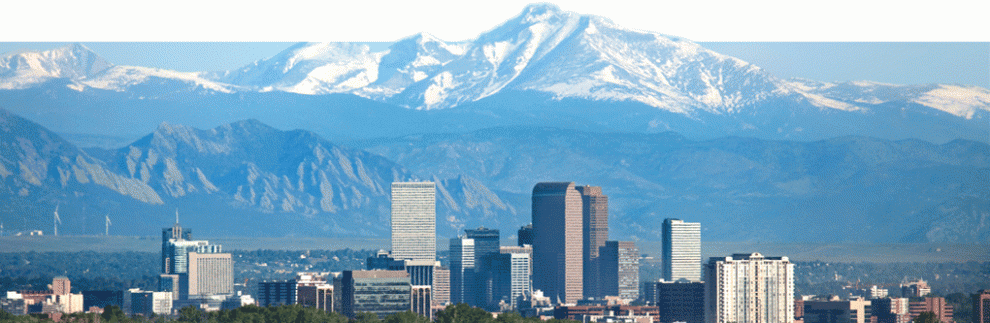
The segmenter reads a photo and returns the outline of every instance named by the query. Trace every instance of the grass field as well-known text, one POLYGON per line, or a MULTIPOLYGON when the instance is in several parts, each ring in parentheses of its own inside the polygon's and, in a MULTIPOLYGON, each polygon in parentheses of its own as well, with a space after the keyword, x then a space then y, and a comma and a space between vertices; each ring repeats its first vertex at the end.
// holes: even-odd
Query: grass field
MULTIPOLYGON (((802 261, 857 262, 887 263, 896 262, 948 262, 987 261, 990 257, 990 245, 984 244, 829 244, 783 243, 721 242, 702 242, 702 259, 713 256, 728 256, 734 253, 744 253, 759 252, 767 256, 788 256, 791 260, 802 261)), ((142 252, 161 252, 160 237, 104 236, 31 236, 11 237, 0 237, 0 252, 100 251, 107 252, 137 251, 142 252)), ((355 238, 321 238, 315 237, 259 238, 228 237, 224 238, 208 239, 213 244, 221 244, 225 250, 257 250, 261 249, 282 250, 335 250, 348 248, 358 250, 364 249, 373 250, 390 248, 389 239, 355 238)), ((662 243, 651 241, 638 241, 637 245, 642 253, 656 258, 660 258, 662 243)), ((447 248, 447 241, 441 239, 436 246, 442 251, 447 248)))

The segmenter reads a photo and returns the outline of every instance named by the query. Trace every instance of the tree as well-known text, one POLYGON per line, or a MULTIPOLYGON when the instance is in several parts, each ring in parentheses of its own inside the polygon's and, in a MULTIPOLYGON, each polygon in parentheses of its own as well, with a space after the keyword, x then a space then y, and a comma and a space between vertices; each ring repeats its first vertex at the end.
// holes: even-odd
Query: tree
POLYGON ((938 319, 938 317, 932 312, 922 312, 921 314, 912 321, 915 323, 941 323, 938 319))
POLYGON ((355 318, 349 322, 356 323, 378 323, 383 322, 379 318, 377 314, 372 313, 368 312, 360 312, 355 315, 355 318))
POLYGON ((101 315, 103 322, 119 322, 126 321, 127 317, 120 307, 114 305, 110 305, 105 307, 101 315))
POLYGON ((435 320, 436 323, 494 323, 494 320, 491 314, 481 309, 472 307, 463 303, 459 303, 459 304, 447 306, 444 310, 437 312, 435 320))
POLYGON ((206 322, 205 311, 191 305, 180 308, 178 312, 179 316, 178 315, 177 321, 182 322, 206 322))
POLYGON ((384 323, 428 323, 430 322, 427 318, 416 313, 411 311, 406 311, 404 312, 397 313, 386 316, 384 323))

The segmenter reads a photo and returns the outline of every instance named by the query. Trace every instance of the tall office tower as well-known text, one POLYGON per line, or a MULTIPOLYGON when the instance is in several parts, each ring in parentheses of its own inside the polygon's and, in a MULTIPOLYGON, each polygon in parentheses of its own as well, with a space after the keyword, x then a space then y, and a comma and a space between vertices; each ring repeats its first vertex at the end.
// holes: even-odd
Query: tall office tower
POLYGON ((450 249, 449 261, 450 267, 450 296, 452 304, 465 303, 474 303, 474 297, 473 288, 475 265, 474 240, 462 237, 450 239, 449 247, 450 249))
POLYGON ((705 267, 705 321, 709 323, 724 323, 728 322, 745 323, 789 323, 794 321, 794 267, 787 257, 765 257, 759 253, 735 254, 730 257, 711 257, 705 267))
POLYGON ((412 310, 411 300, 412 292, 408 273, 404 271, 374 270, 372 271, 343 271, 340 281, 341 287, 341 313, 348 317, 353 319, 357 313, 366 312, 377 314, 381 320, 388 315, 412 310))
POLYGON ((517 246, 529 245, 533 245, 533 228, 532 224, 525 225, 527 226, 522 226, 517 232, 517 246))
POLYGON ((70 294, 71 290, 71 283, 69 279, 64 276, 57 276, 53 278, 51 290, 53 295, 65 295, 70 294))
POLYGON ((533 288, 541 290, 552 300, 572 304, 583 298, 583 277, 582 200, 580 192, 576 190, 573 182, 545 182, 534 185, 532 200, 532 219, 534 236, 533 253, 534 265, 533 288))
POLYGON ((391 186, 391 242, 392 248, 391 257, 397 260, 413 260, 436 261, 436 241, 435 224, 436 220, 435 201, 435 182, 394 182, 391 186))
POLYGON ((634 242, 628 241, 607 241, 605 245, 600 248, 601 284, 603 296, 618 296, 622 299, 631 301, 639 298, 639 252, 634 242))
POLYGON ((803 321, 806 323, 869 323, 871 314, 871 301, 860 298, 851 300, 815 301, 804 301, 803 312, 803 321))
POLYGON ((227 253, 211 253, 203 254, 192 252, 189 255, 188 288, 188 295, 229 295, 233 294, 233 282, 232 261, 231 254, 227 253))
POLYGON ((498 254, 500 253, 500 232, 496 229, 488 229, 484 227, 480 227, 477 229, 469 229, 465 230, 466 238, 473 239, 475 247, 475 260, 477 264, 484 256, 498 254))
POLYGON ((583 226, 582 230, 583 250, 583 297, 602 298, 603 294, 599 260, 599 248, 604 247, 608 237, 608 197, 602 193, 601 187, 595 186, 578 186, 574 188, 581 193, 582 201, 582 220, 583 226))
POLYGON ((169 252, 170 241, 192 240, 192 230, 187 228, 183 229, 179 224, 177 214, 175 224, 169 228, 162 228, 162 260, 160 263, 161 269, 161 273, 166 274, 175 273, 169 268, 170 262, 167 256, 169 252))
POLYGON ((665 281, 676 281, 683 278, 692 281, 701 281, 700 232, 700 223, 690 223, 677 219, 664 219, 662 230, 662 255, 663 277, 665 281))
POLYGON ((529 253, 513 253, 503 253, 493 256, 492 268, 489 272, 494 273, 493 278, 494 284, 492 301, 487 305, 490 309, 502 312, 518 310, 519 300, 522 296, 532 294, 530 275, 531 258, 529 253), (501 302, 508 306, 504 308, 498 307, 501 302))
POLYGON ((972 323, 990 323, 990 289, 986 289, 980 291, 972 296, 973 307, 972 308, 973 314, 972 319, 972 323))
POLYGON ((475 268, 474 294, 477 298, 474 303, 468 304, 484 306, 491 301, 494 291, 494 277, 497 273, 491 272, 493 257, 500 253, 500 234, 499 230, 489 229, 482 227, 472 230, 471 229, 465 230, 466 237, 474 240, 475 268))

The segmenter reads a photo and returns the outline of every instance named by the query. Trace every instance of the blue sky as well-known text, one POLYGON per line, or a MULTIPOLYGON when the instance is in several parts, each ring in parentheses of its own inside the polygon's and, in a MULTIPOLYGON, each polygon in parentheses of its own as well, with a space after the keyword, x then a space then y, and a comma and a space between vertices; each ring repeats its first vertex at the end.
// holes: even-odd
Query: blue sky
MULTIPOLYGON (((990 37, 976 2, 949 0, 936 5, 913 6, 901 3, 893 7, 881 1, 857 1, 839 0, 825 3, 761 0, 742 2, 736 1, 652 2, 616 0, 612 1, 554 1, 563 10, 603 16, 622 26, 688 38, 718 52, 744 59, 782 78, 799 77, 824 81, 867 80, 898 84, 953 83, 990 87, 990 37)), ((185 1, 137 3, 99 0, 84 2, 61 1, 58 12, 46 11, 44 19, 31 14, 44 8, 27 2, 9 4, 10 11, 28 14, 8 15, 0 24, 2 30, 13 31, 0 36, 0 54, 23 49, 40 50, 61 46, 66 41, 79 41, 113 63, 163 68, 181 71, 228 70, 274 55, 296 41, 368 41, 376 49, 384 49, 389 42, 423 31, 449 41, 467 40, 520 13, 528 1, 469 2, 438 0, 429 1, 325 2, 321 7, 305 1, 282 1, 279 5, 251 6, 235 1, 185 1)))

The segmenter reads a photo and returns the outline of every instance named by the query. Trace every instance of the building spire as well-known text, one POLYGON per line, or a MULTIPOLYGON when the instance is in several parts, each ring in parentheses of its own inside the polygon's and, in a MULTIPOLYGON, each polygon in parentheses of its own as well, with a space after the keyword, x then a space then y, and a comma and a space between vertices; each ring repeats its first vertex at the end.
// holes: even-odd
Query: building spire
POLYGON ((178 209, 176 207, 175 213, 176 220, 175 222, 177 226, 179 223, 179 218, 178 209))

